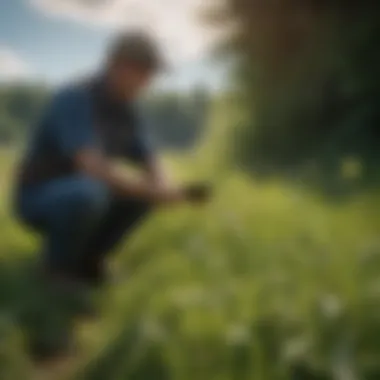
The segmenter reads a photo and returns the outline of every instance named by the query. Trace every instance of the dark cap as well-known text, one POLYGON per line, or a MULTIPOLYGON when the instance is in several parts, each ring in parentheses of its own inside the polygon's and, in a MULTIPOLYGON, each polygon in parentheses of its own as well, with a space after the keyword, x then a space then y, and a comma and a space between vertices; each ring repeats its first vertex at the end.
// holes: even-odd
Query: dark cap
POLYGON ((149 34, 138 31, 133 31, 131 32, 125 32, 116 36, 112 42, 108 53, 108 57, 110 61, 122 60, 126 62, 129 62, 144 66, 153 70, 166 70, 167 66, 156 41, 149 34))

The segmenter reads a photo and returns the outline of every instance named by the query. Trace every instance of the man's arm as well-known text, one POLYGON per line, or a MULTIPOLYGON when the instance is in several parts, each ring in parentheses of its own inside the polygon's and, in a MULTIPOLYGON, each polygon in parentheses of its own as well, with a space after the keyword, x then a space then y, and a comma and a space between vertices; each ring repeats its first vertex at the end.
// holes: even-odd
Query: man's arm
POLYGON ((75 154, 75 162, 80 171, 107 184, 114 192, 120 196, 135 198, 155 203, 164 203, 180 201, 184 199, 183 193, 178 190, 163 187, 153 181, 148 177, 142 176, 139 178, 132 176, 124 169, 102 157, 96 149, 84 149, 75 154))
POLYGON ((143 167, 147 180, 154 184, 156 186, 164 189, 168 189, 174 186, 169 174, 162 161, 157 155, 152 155, 147 158, 143 166, 143 167))
POLYGON ((97 148, 93 129, 93 125, 91 103, 89 96, 83 91, 75 89, 59 93, 54 99, 51 108, 51 117, 53 121, 52 137, 60 153, 72 159, 78 170, 84 174, 103 182, 113 191, 121 196, 137 198, 146 201, 156 203, 176 202, 184 199, 181 191, 164 189, 156 185, 147 178, 143 176, 137 179, 129 174, 125 169, 121 169, 111 161, 104 157, 99 149, 97 148))
POLYGON ((206 183, 195 183, 182 186, 181 190, 176 190, 176 185, 172 182, 165 169, 159 155, 155 153, 151 139, 149 139, 148 132, 145 128, 147 125, 140 120, 135 120, 135 131, 132 158, 141 165, 145 174, 145 178, 153 187, 162 191, 172 191, 181 193, 183 199, 196 204, 202 204, 209 200, 211 191, 210 185, 206 183))

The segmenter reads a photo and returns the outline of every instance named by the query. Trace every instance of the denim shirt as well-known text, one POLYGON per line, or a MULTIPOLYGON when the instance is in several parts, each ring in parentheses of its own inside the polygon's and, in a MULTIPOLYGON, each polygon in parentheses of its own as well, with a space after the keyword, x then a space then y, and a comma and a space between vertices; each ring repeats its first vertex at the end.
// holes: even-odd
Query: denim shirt
POLYGON ((144 163, 152 155, 153 151, 134 103, 114 102, 108 95, 101 79, 97 79, 86 82, 73 84, 59 90, 52 98, 35 130, 34 130, 25 155, 22 161, 19 174, 19 181, 20 185, 34 184, 74 174, 76 170, 72 159, 80 150, 90 147, 96 147, 107 157, 122 158, 139 163, 144 163))

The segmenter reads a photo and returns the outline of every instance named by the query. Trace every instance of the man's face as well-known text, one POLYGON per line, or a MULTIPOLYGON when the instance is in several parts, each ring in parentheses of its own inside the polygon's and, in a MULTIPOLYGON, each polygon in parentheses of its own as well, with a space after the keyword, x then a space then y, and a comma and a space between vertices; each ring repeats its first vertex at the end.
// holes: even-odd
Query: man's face
POLYGON ((144 67, 140 65, 129 63, 122 62, 114 65, 113 70, 114 85, 117 87, 117 91, 124 97, 129 98, 138 96, 150 83, 154 75, 154 71, 150 68, 144 67))

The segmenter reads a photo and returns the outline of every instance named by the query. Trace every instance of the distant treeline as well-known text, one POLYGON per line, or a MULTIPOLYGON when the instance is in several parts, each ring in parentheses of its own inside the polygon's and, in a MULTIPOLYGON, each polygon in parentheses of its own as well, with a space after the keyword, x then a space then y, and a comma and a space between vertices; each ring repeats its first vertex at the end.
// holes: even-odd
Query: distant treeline
POLYGON ((25 137, 39 115, 49 96, 49 90, 45 87, 41 85, 21 84, 14 84, 10 85, 4 85, 0 86, 0 145, 12 144, 19 141, 25 137))
POLYGON ((203 87, 199 87, 188 93, 162 92, 151 95, 144 104, 149 123, 157 143, 163 148, 184 150, 193 147, 202 136, 207 124, 206 120, 211 103, 211 96, 203 87))
MULTIPOLYGON (((166 92, 157 92, 151 95, 143 103, 143 115, 148 122, 153 136, 156 141, 161 147, 169 149, 186 149, 192 147, 201 136, 205 125, 205 121, 210 100, 210 96, 204 88, 196 88, 188 93, 166 92)), ((30 131, 35 125, 51 95, 51 89, 38 84, 15 84, 0 86, 0 144, 4 146, 20 142, 27 137, 30 131)))

